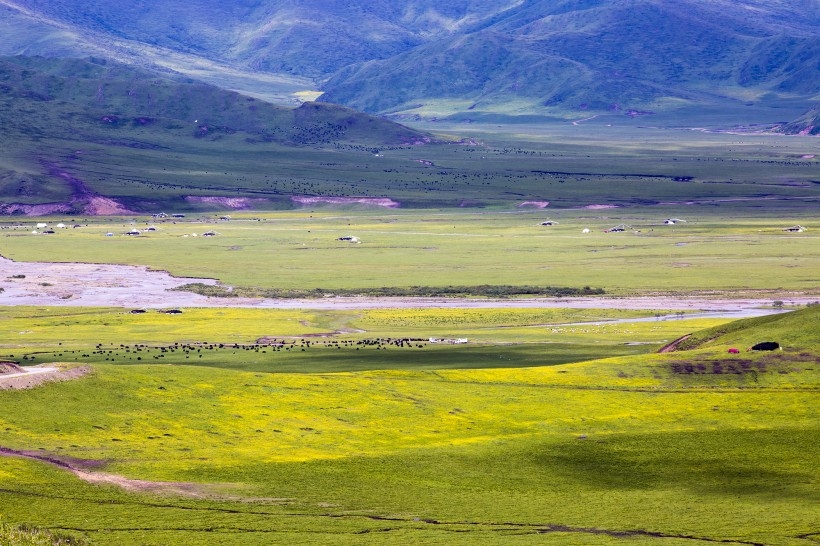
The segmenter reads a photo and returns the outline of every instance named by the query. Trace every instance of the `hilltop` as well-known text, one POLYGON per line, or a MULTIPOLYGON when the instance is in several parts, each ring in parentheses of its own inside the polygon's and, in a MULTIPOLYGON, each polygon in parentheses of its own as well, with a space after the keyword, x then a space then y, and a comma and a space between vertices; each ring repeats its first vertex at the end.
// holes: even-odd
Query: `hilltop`
POLYGON ((679 345, 679 349, 699 349, 720 348, 732 346, 746 349, 760 342, 775 341, 791 354, 809 351, 814 354, 820 353, 820 339, 817 335, 820 324, 820 305, 812 305, 806 308, 792 312, 736 321, 719 327, 703 330, 695 333, 679 345))

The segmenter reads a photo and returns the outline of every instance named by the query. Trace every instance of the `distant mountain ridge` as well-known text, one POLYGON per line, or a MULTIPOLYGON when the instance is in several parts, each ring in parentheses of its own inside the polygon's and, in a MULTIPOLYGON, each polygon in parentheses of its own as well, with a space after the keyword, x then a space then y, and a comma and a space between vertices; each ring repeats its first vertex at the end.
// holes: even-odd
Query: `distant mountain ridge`
POLYGON ((366 111, 412 110, 413 103, 441 100, 467 101, 471 110, 503 109, 505 104, 516 104, 521 113, 546 109, 607 111, 662 108, 672 102, 688 103, 755 102, 764 97, 810 97, 820 92, 820 45, 816 2, 745 2, 747 9, 739 12, 739 2, 617 0, 606 2, 527 2, 492 23, 460 36, 437 40, 387 60, 373 61, 346 68, 326 82, 324 100, 347 104, 366 111))
POLYGON ((373 113, 420 113, 424 115, 491 112, 515 115, 591 112, 647 112, 689 107, 746 108, 750 114, 768 107, 770 118, 786 103, 793 112, 805 111, 820 92, 820 2, 813 0, 417 0, 354 2, 307 0, 188 0, 143 0, 136 2, 109 0, 0 0, 0 54, 39 54, 49 56, 109 56, 124 62, 169 68, 197 77, 211 76, 220 86, 264 92, 281 79, 283 97, 295 100, 299 88, 325 91, 321 99, 373 113), (230 71, 238 71, 239 77, 218 78, 230 71))

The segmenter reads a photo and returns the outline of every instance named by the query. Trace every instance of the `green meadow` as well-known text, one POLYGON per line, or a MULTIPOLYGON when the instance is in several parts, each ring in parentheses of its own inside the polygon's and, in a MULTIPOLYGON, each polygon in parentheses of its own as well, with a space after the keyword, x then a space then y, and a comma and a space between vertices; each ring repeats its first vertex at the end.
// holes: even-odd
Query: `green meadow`
MULTIPOLYGON (((234 213, 230 221, 219 220, 222 214, 189 215, 181 219, 152 220, 149 216, 114 219, 52 218, 44 221, 82 227, 57 230, 53 235, 34 234, 36 221, 17 219, 5 222, 0 233, 0 255, 19 261, 71 261, 144 265, 180 276, 216 278, 226 285, 256 289, 318 289, 332 295, 334 289, 406 288, 421 285, 434 287, 491 285, 544 286, 603 289, 609 294, 717 291, 798 291, 809 295, 817 291, 816 271, 820 270, 820 239, 814 231, 820 228, 814 212, 767 213, 758 215, 737 213, 727 218, 701 208, 573 210, 474 210, 404 211, 329 210, 322 209, 274 213, 234 213), (144 230, 152 225, 157 230, 136 236, 125 235, 131 229, 144 230), (783 230, 798 223, 808 229, 802 233, 788 233, 783 230), (628 228, 622 233, 604 233, 607 229, 624 223, 628 228), (686 223, 663 225, 667 218, 682 218, 686 223), (338 240, 348 236, 358 237, 358 244, 338 240), (543 227, 547 219, 558 223, 543 227)), ((15 279, 0 279, 3 286, 15 279)))
MULTIPOLYGON (((515 295, 502 307, 486 309, 182 309, 182 314, 64 306, 0 307, 0 360, 85 370, 83 377, 20 391, 0 390, 0 447, 15 456, 0 456, 0 544, 497 544, 810 546, 820 540, 819 307, 738 322, 690 317, 681 310, 515 309, 515 295), (764 354, 745 350, 759 341, 779 341, 784 350, 764 354), (658 354, 659 348, 689 333, 678 352, 658 354)), ((214 140, 126 125, 80 143, 71 136, 39 143, 94 192, 111 195, 142 213, 125 217, 8 218, 0 224, 0 255, 18 261, 81 262, 141 265, 186 277, 217 279, 217 288, 187 287, 233 297, 307 290, 319 296, 455 287, 473 289, 546 287, 603 290, 606 296, 687 296, 754 297, 769 303, 819 294, 820 240, 816 235, 817 161, 806 138, 661 131, 646 127, 525 126, 514 137, 475 125, 475 142, 462 139, 464 127, 452 122, 445 144, 375 148, 341 143, 292 148, 227 133, 214 140), (289 194, 393 197, 401 208, 372 210, 359 205, 293 207, 289 194), (263 211, 225 211, 183 196, 251 196, 263 211), (47 235, 35 226, 42 221, 70 226, 47 235), (183 218, 151 218, 165 208, 186 213, 183 218), (544 210, 515 206, 524 201, 551 201, 544 210), (796 223, 808 228, 799 234, 783 231, 796 223), (621 223, 625 232, 605 233, 621 223)), ((35 172, 33 151, 7 138, 12 154, 1 162, 14 172, 35 172)), ((24 280, 11 275, 0 282, 8 292, 24 280)), ((67 199, 67 192, 51 184, 48 199, 67 199)), ((32 199, 11 183, 3 191, 32 199)), ((102 131, 85 119, 86 134, 102 131)))
POLYGON ((627 322, 642 313, 624 311, 500 309, 323 311, 215 309, 187 310, 181 315, 131 314, 119 309, 3 308, 1 356, 92 367, 83 378, 22 391, 0 391, 2 447, 68 461, 77 469, 151 482, 140 491, 84 482, 65 469, 27 458, 0 457, 0 516, 9 529, 20 523, 93 544, 362 544, 375 543, 704 544, 810 545, 816 541, 820 449, 818 336, 819 306, 792 313, 731 323, 724 320, 686 319, 627 322), (653 354, 663 343, 698 330, 686 352, 653 354), (745 352, 745 347, 770 336, 782 340, 785 350, 762 354, 745 352), (468 345, 430 344, 432 336, 470 336, 468 345), (395 339, 429 339, 400 347, 395 339), (742 355, 726 355, 729 346, 744 347, 742 355), (628 321, 590 324, 604 319, 628 321))

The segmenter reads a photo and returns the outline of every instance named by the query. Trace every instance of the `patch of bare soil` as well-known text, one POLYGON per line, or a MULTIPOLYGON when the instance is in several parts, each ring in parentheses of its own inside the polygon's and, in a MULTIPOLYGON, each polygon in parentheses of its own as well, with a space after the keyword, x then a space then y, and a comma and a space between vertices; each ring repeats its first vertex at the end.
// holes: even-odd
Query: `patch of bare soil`
POLYGON ((549 206, 550 202, 548 201, 525 201, 518 204, 516 208, 525 208, 529 207, 539 209, 543 209, 549 206))
POLYGON ((675 351, 680 344, 691 336, 691 334, 688 334, 681 337, 662 347, 657 353, 667 353, 675 351))
POLYGON ((33 388, 46 383, 55 382, 66 381, 79 378, 91 373, 91 368, 86 366, 67 368, 37 366, 24 368, 15 365, 13 370, 6 373, 0 373, 0 390, 20 390, 33 388))
POLYGON ((216 205, 215 206, 237 210, 246 210, 256 208, 265 203, 269 203, 269 199, 259 198, 231 197, 211 196, 186 196, 185 201, 191 203, 216 205))
POLYGON ((325 205, 349 205, 353 204, 389 208, 398 208, 400 203, 389 198, 359 197, 328 197, 306 196, 291 196, 292 201, 303 206, 308 206, 320 204, 325 205))
POLYGON ((14 362, 0 361, 0 378, 2 378, 3 374, 22 373, 25 371, 14 362))
POLYGON ((116 201, 112 199, 96 195, 88 197, 88 202, 84 208, 84 213, 90 215, 98 216, 119 215, 125 215, 136 214, 133 212, 126 208, 116 201))
POLYGON ((19 457, 48 463, 71 472, 80 479, 89 483, 105 485, 113 485, 128 491, 139 491, 160 494, 168 494, 199 498, 207 496, 203 485, 181 482, 162 482, 132 479, 117 475, 92 470, 93 468, 104 464, 98 461, 88 461, 77 459, 60 458, 42 452, 18 450, 0 447, 0 456, 19 457))

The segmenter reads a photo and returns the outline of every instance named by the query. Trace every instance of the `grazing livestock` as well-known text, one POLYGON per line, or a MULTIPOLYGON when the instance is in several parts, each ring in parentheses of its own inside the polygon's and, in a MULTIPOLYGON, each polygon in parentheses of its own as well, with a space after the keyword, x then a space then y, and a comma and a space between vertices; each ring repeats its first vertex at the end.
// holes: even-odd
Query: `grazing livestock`
POLYGON ((750 350, 757 351, 771 351, 776 350, 781 348, 778 342, 767 341, 769 342, 764 342, 758 343, 752 346, 750 350))

